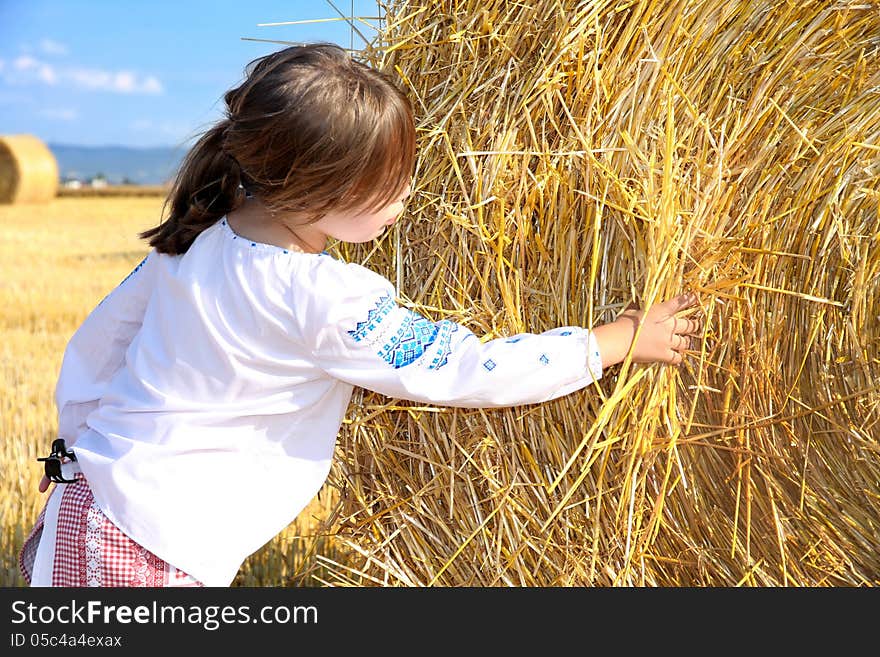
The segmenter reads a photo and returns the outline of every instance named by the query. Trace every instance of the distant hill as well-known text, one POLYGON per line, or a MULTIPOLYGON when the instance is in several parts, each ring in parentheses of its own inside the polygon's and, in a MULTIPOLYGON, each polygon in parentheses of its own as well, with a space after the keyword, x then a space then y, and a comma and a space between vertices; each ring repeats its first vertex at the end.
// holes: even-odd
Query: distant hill
POLYGON ((185 149, 173 147, 137 148, 118 146, 97 146, 99 147, 48 143, 48 147, 55 157, 59 167, 59 174, 62 179, 71 179, 88 180, 100 174, 104 175, 110 184, 121 184, 126 180, 137 185, 161 185, 167 183, 174 175, 185 153, 185 149))

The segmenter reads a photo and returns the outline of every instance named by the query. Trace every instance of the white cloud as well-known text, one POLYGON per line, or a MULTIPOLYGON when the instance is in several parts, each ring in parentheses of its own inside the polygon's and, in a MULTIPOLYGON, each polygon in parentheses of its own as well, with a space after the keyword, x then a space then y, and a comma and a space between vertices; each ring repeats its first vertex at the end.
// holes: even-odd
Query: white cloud
POLYGON ((37 74, 39 79, 47 84, 52 85, 56 84, 57 80, 57 76, 54 69, 48 65, 42 64, 39 68, 37 74))
POLYGON ((156 77, 152 76, 147 76, 143 81, 142 88, 145 93, 152 93, 159 94, 163 93, 164 89, 161 84, 161 83, 156 77))
POLYGON ((68 55, 68 50, 67 46, 51 39, 45 38, 41 40, 39 45, 42 52, 51 55, 68 55))
POLYGON ((57 76, 56 72, 52 66, 40 61, 29 55, 21 55, 12 61, 12 68, 19 74, 12 74, 12 81, 26 81, 34 78, 46 84, 53 85, 57 83, 57 76))
POLYGON ((24 54, 12 60, 10 69, 7 73, 4 66, 0 68, 0 75, 9 84, 22 84, 41 83, 51 85, 62 84, 84 89, 125 94, 145 94, 156 95, 164 93, 164 89, 159 79, 152 75, 143 75, 127 70, 114 71, 76 67, 55 67, 28 54, 24 54))
POLYGON ((59 108, 60 109, 43 109, 38 113, 42 116, 50 119, 64 121, 75 121, 79 116, 77 110, 70 108, 63 109, 59 108))
POLYGON ((137 83, 135 76, 131 72, 125 71, 118 71, 112 77, 112 86, 121 92, 126 93, 130 93, 136 89, 137 83))
POLYGON ((111 85, 111 73, 106 71, 86 69, 74 69, 69 72, 70 78, 76 86, 85 88, 96 89, 105 88, 111 85))
POLYGON ((32 70, 39 67, 40 63, 34 58, 29 55, 21 55, 12 61, 13 68, 20 71, 25 71, 32 70))
POLYGON ((130 71, 111 71, 96 69, 76 68, 68 71, 69 78, 75 85, 83 88, 127 94, 161 94, 164 90, 158 79, 153 76, 141 76, 130 71))

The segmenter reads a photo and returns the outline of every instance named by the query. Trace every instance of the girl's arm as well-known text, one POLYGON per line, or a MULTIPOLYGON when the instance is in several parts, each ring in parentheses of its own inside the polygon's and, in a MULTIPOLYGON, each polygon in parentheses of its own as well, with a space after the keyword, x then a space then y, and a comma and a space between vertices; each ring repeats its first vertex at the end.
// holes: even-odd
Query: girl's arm
POLYGON ((315 288, 331 295, 331 300, 313 305, 303 333, 313 335, 312 348, 317 364, 333 377, 392 397, 459 407, 499 407, 543 402, 568 394, 601 378, 603 368, 624 359, 632 343, 634 319, 649 316, 643 327, 633 359, 670 360, 669 349, 664 349, 664 340, 674 345, 672 319, 664 317, 674 305, 671 300, 646 314, 631 308, 612 324, 592 330, 582 327, 561 327, 540 333, 525 333, 483 342, 463 325, 446 320, 434 322, 395 303, 392 284, 375 274, 355 277, 357 265, 339 266, 348 268, 318 282, 315 288))
POLYGON ((141 326, 146 305, 152 291, 158 256, 154 250, 112 291, 94 308, 70 339, 65 350, 55 392, 55 399, 58 412, 58 437, 64 439, 68 447, 72 446, 80 433, 85 429, 87 415, 96 408, 109 382, 122 365, 130 342, 141 326))

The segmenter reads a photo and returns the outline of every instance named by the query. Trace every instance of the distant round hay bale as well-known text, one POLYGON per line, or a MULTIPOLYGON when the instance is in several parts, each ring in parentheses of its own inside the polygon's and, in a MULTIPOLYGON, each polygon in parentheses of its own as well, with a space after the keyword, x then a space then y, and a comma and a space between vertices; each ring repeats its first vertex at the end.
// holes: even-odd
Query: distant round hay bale
POLYGON ((59 172, 55 157, 44 143, 33 135, 21 134, 15 135, 0 136, 0 203, 10 204, 15 203, 45 203, 55 197, 58 188, 59 172))

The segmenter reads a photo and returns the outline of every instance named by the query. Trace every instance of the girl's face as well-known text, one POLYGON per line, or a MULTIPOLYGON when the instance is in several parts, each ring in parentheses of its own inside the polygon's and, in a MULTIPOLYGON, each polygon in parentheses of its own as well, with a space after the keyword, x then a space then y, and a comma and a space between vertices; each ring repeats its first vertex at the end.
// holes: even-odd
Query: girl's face
POLYGON ((408 185, 403 193, 394 201, 385 207, 378 210, 359 214, 343 213, 329 213, 311 225, 329 237, 348 243, 363 243, 379 238, 397 219, 404 209, 405 200, 411 192, 408 185))

